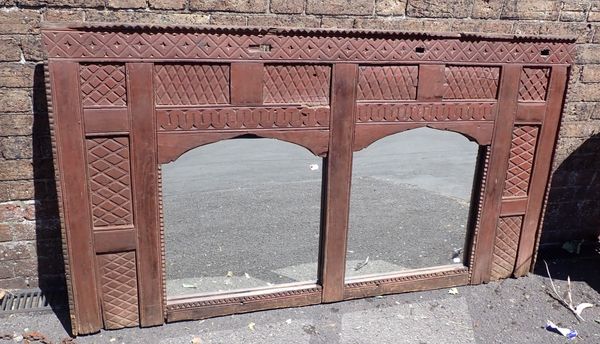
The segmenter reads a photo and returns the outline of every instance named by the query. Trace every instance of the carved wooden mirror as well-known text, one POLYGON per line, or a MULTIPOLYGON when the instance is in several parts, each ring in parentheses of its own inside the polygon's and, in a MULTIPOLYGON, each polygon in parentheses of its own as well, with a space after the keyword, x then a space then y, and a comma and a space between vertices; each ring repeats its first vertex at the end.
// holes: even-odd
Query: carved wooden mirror
POLYGON ((375 295, 480 283, 528 273, 534 258, 550 168, 574 46, 572 39, 563 38, 290 29, 84 25, 48 25, 41 32, 48 57, 47 79, 52 113, 53 133, 71 311, 74 333, 86 333, 130 326, 151 326, 173 321, 274 308, 307 305, 375 295), (380 245, 383 240, 393 244, 394 250, 380 245), (416 224, 410 219, 428 217, 416 224))

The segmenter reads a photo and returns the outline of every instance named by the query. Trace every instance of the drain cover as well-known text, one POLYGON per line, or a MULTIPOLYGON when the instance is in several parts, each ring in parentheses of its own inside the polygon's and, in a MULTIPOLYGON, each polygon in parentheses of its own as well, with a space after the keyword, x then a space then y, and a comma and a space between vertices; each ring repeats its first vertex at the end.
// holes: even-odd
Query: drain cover
POLYGON ((0 314, 14 313, 21 312, 40 311, 51 310, 51 306, 59 306, 61 309, 63 294, 63 292, 59 291, 42 292, 40 289, 28 289, 24 290, 20 290, 7 293, 3 299, 0 308, 0 314))

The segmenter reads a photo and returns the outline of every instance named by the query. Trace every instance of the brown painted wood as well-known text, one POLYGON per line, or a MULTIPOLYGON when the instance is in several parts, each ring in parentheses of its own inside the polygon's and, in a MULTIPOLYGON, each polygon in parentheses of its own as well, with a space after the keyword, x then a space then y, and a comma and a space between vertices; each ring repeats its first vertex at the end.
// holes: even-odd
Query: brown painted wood
POLYGON ((131 228, 122 228, 97 231, 94 232, 94 238, 95 250, 96 254, 130 251, 136 250, 137 246, 137 234, 134 228, 130 227, 131 228))
POLYGON ((70 25, 44 27, 41 34, 51 68, 50 77, 57 126, 53 129, 62 213, 68 268, 67 279, 73 286, 70 298, 75 332, 94 332, 103 324, 106 329, 163 324, 165 317, 170 321, 309 304, 398 292, 446 287, 524 274, 531 265, 562 103, 568 64, 573 62, 575 41, 563 38, 379 32, 366 32, 293 29, 156 27, 101 24, 70 25), (186 151, 207 144, 240 137, 267 137, 297 144, 324 158, 318 285, 297 284, 227 293, 194 295, 166 300, 160 165, 177 159, 186 151), (344 276, 353 150, 359 150, 385 136, 421 127, 455 132, 481 145, 465 248, 470 254, 468 266, 443 266, 346 280, 344 276))
POLYGON ((194 148, 223 140, 230 139, 249 134, 258 137, 269 138, 273 138, 299 145, 307 149, 315 155, 319 156, 323 156, 327 153, 329 142, 329 130, 307 130, 303 131, 279 130, 259 130, 247 132, 231 131, 216 131, 208 133, 190 133, 183 135, 179 133, 167 132, 162 132, 158 133, 158 163, 167 163, 175 160, 186 152, 194 148))
POLYGON ((286 285, 282 285, 276 288, 271 287, 265 288, 257 288, 253 290, 231 293, 211 295, 206 295, 198 297, 186 297, 179 299, 169 300, 167 308, 167 321, 170 322, 193 319, 203 319, 221 315, 251 312, 268 309, 274 309, 288 307, 296 307, 317 304, 321 302, 321 290, 320 286, 312 284, 296 283, 286 285))
POLYGON ((419 69, 418 91, 417 98, 420 101, 440 101, 443 99, 445 88, 444 89, 445 77, 445 65, 443 64, 436 65, 422 64, 419 69))
POLYGON ((114 132, 121 133, 128 132, 129 130, 128 108, 106 108, 102 109, 88 108, 83 111, 86 134, 101 133, 105 134, 114 132))
POLYGON ((475 251, 475 258, 472 272, 471 283, 477 284, 490 281, 490 275, 492 252, 496 230, 496 226, 500 212, 501 201, 510 150, 513 125, 517 110, 517 100, 522 67, 518 65, 506 65, 503 69, 500 84, 498 102, 502 104, 498 109, 497 119, 495 125, 488 174, 486 181, 481 220, 475 251))
POLYGON ((361 277, 348 280, 344 292, 344 300, 380 295, 413 291, 418 291, 445 288, 467 284, 469 280, 469 276, 468 269, 462 266, 451 265, 411 270, 398 273, 382 274, 361 277))
POLYGON ((522 123, 540 123, 543 121, 546 110, 546 102, 532 102, 530 103, 519 103, 516 117, 515 121, 522 123))
POLYGON ((525 214, 527 208, 528 198, 514 198, 512 199, 506 199, 501 202, 500 216, 506 216, 521 215, 525 214))
POLYGON ((95 269, 96 263, 93 249, 94 245, 92 234, 92 228, 86 172, 86 156, 80 98, 74 95, 79 93, 79 67, 76 62, 49 62, 49 68, 52 85, 52 100, 55 119, 54 134, 58 155, 57 160, 61 175, 60 181, 61 185, 66 237, 68 241, 69 271, 71 280, 73 305, 72 314, 75 318, 72 323, 74 333, 87 334, 99 331, 102 327, 95 269))
POLYGON ((153 65, 149 63, 127 63, 129 113, 132 121, 131 133, 133 186, 134 194, 134 219, 137 232, 137 251, 140 258, 137 263, 138 269, 139 300, 140 322, 141 326, 150 326, 159 325, 165 322, 163 316, 161 246, 158 207, 158 180, 155 117, 154 119, 153 65))
POLYGON ((538 227, 542 213, 544 197, 548 183, 552 161, 552 155, 556 141, 564 100, 567 83, 568 73, 568 66, 553 66, 549 83, 548 98, 546 112, 540 135, 538 139, 538 144, 531 182, 528 202, 527 213, 524 218, 514 275, 517 276, 523 276, 531 269, 535 254, 534 247, 535 247, 536 235, 540 229, 538 227))
POLYGON ((329 302, 339 301, 343 299, 344 279, 349 211, 353 137, 354 131, 354 117, 356 93, 357 65, 351 64, 336 64, 333 69, 332 86, 329 152, 326 159, 327 170, 325 192, 324 225, 321 238, 321 254, 319 275, 323 288, 323 302, 329 302))
POLYGON ((231 63, 231 105, 261 105, 263 102, 263 63, 231 63))

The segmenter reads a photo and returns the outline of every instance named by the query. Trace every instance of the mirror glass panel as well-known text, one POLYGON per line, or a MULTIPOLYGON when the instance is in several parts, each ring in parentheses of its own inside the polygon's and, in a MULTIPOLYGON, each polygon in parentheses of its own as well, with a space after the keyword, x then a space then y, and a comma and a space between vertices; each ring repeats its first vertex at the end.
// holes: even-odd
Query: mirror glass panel
POLYGON ((167 297, 273 286, 282 284, 317 280, 322 160, 298 145, 272 139, 243 138, 223 141, 196 148, 182 155, 175 161, 162 166, 162 185, 167 283, 167 297))
POLYGON ((478 145, 457 133, 426 128, 419 128, 392 135, 379 140, 362 150, 354 153, 347 255, 346 278, 444 265, 463 263, 473 181, 478 154, 478 145))

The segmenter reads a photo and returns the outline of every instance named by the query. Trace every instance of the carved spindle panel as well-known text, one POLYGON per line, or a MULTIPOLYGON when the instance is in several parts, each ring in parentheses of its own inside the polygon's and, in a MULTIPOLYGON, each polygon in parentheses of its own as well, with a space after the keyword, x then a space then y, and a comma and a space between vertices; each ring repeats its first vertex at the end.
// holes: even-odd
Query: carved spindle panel
POLYGON ((527 196, 532 172, 534 157, 539 128, 538 126, 521 125, 515 127, 513 132, 509 162, 504 188, 503 197, 512 197, 527 196))
POLYGON ((327 105, 329 102, 329 98, 331 71, 331 67, 324 65, 291 65, 265 65, 264 70, 264 87, 263 92, 265 104, 291 104, 296 103, 310 105, 327 105))
POLYGON ((84 107, 107 106, 126 106, 126 81, 125 66, 113 64, 81 64, 80 69, 80 84, 82 99, 82 104, 84 107))
POLYGON ((523 69, 521 76, 519 90, 519 101, 545 101, 547 92, 550 72, 550 68, 541 67, 534 67, 530 68, 528 67, 523 69))
POLYGON ((100 280, 102 296, 102 305, 104 322, 107 329, 116 329, 135 326, 139 325, 138 293, 137 284, 136 261, 135 252, 124 252, 99 255, 97 258, 100 271, 100 280))
POLYGON ((357 90, 357 100, 412 100, 416 99, 418 79, 418 66, 363 66, 359 67, 359 76, 357 90))
POLYGON ((221 64, 155 64, 155 96, 157 105, 192 105, 215 104, 225 104, 229 103, 229 87, 230 79, 229 65, 221 64))
POLYGON ((517 252, 523 219, 523 216, 510 216, 508 217, 501 217, 498 223, 493 253, 491 277, 494 280, 510 277, 514 270, 517 252))
POLYGON ((462 66, 448 66, 445 68, 446 84, 444 95, 444 99, 494 99, 497 97, 500 72, 500 67, 484 67, 462 66))
POLYGON ((90 192, 93 222, 94 228, 99 228, 107 226, 125 225, 133 223, 132 199, 130 168, 129 138, 125 137, 117 137, 113 138, 91 138, 86 140, 90 192))

